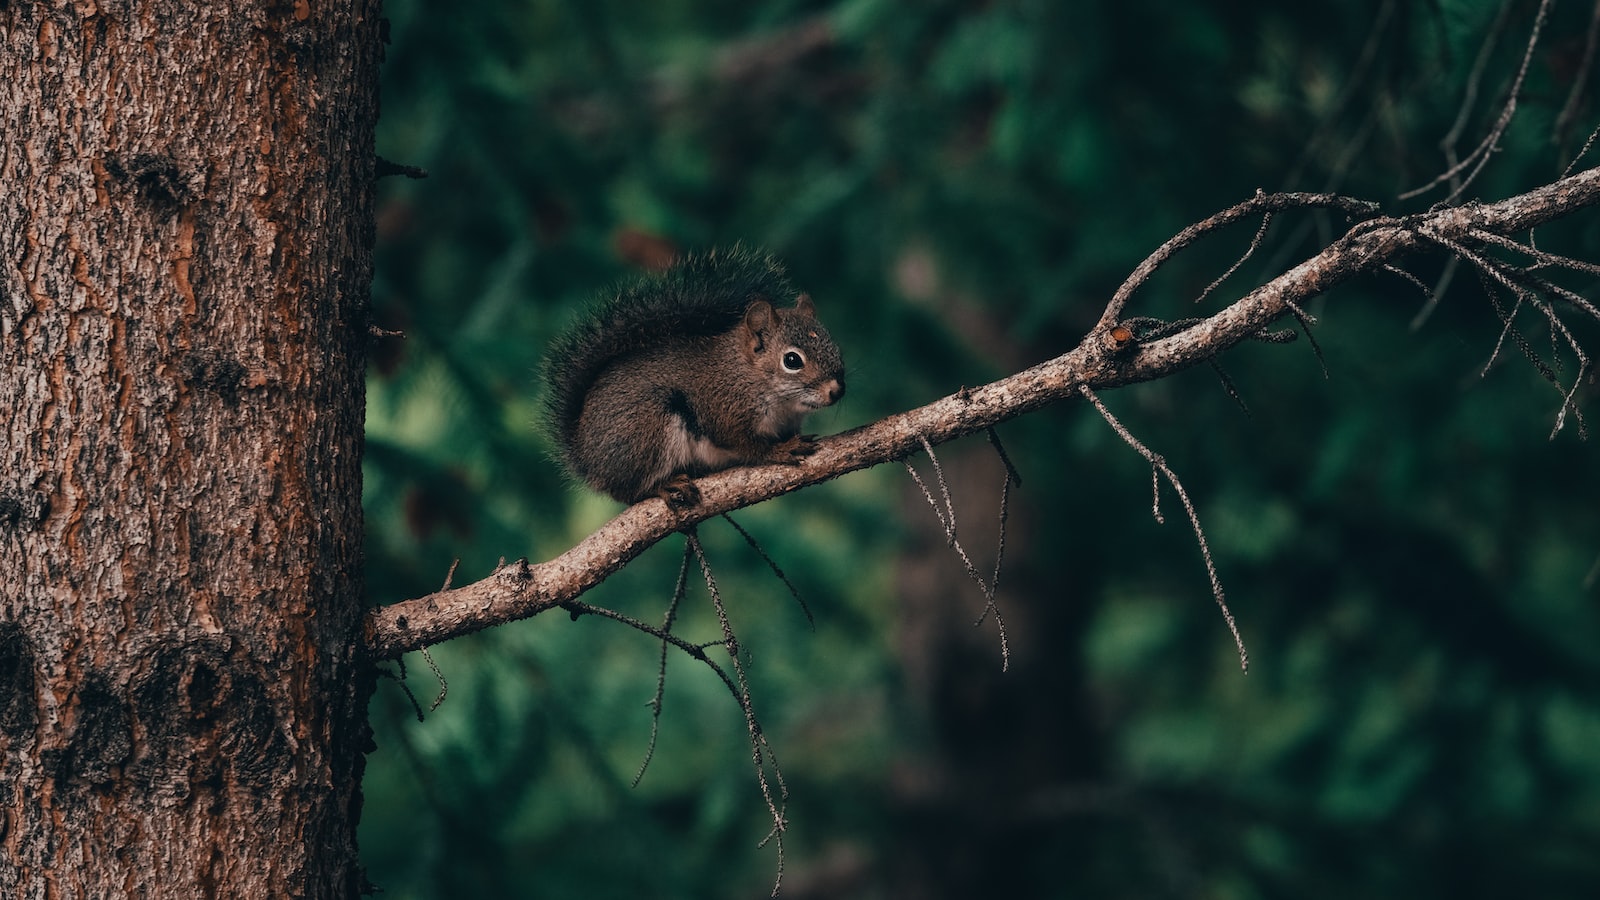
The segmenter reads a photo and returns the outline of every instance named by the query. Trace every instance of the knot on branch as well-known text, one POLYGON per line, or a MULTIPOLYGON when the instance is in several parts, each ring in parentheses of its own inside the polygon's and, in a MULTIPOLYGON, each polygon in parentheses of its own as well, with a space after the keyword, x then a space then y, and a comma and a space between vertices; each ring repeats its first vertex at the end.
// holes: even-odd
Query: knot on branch
MULTIPOLYGON (((533 580, 533 574, 529 563, 526 557, 522 557, 508 564, 502 557, 492 576, 510 582, 514 590, 519 590, 533 580)), ((444 590, 449 589, 449 581, 447 580, 444 590)))

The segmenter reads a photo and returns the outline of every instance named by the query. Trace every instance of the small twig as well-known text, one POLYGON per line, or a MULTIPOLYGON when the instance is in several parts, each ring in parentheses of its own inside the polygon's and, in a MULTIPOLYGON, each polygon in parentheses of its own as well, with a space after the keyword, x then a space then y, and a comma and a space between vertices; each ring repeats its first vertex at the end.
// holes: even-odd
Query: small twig
POLYGON ((1293 208, 1324 208, 1342 211, 1354 218, 1366 219, 1379 214, 1379 204, 1331 194, 1295 193, 1267 194, 1258 190, 1254 197, 1187 227, 1165 242, 1142 261, 1119 287, 1102 313, 1096 331, 1105 331, 1121 319, 1123 310, 1135 291, 1149 280, 1158 269, 1182 250, 1207 235, 1251 216, 1293 208))
POLYGON ((990 426, 986 430, 987 436, 1004 466, 1011 481, 1019 488, 1024 484, 1022 477, 1010 458, 1000 440, 994 427, 990 426))
MULTIPOLYGON (((1521 308, 1522 295, 1515 292, 1516 301, 1508 312, 1502 305, 1496 287, 1483 271, 1479 269, 1480 279, 1485 282, 1483 288, 1496 314, 1503 322, 1502 330, 1491 350, 1490 354, 1479 373, 1480 378, 1487 377, 1500 355, 1508 336, 1512 337, 1526 355, 1533 356, 1530 345, 1514 327, 1515 319, 1521 308)), ((1535 360, 1536 366, 1543 366, 1542 361, 1535 360)), ((1553 371, 1549 377, 1555 377, 1553 371)))
POLYGON ((1238 386, 1217 361, 1213 359, 1208 363, 1227 394, 1247 417, 1252 416, 1248 405, 1244 400, 1238 386))
POLYGON ((668 643, 692 658, 705 664, 714 671, 737 698, 737 685, 721 666, 717 665, 705 652, 708 647, 722 645, 722 641, 713 641, 703 644, 697 644, 626 614, 604 607, 595 606, 578 600, 569 600, 560 605, 575 617, 591 615, 616 621, 630 628, 668 643))
MULTIPOLYGON (((1416 232, 1423 238, 1449 251, 1474 267, 1485 282, 1485 291, 1505 327, 1484 370, 1485 374, 1498 356, 1505 339, 1509 337, 1545 380, 1562 393, 1562 404, 1557 414, 1551 435, 1552 439, 1563 429, 1568 410, 1574 411, 1580 438, 1587 437, 1586 424, 1575 404, 1576 392, 1589 365, 1588 357, 1575 337, 1538 293, 1525 282, 1533 277, 1520 270, 1483 255, 1460 241, 1443 236, 1426 227, 1416 232), (1527 339, 1512 325, 1524 300, 1543 312, 1553 331, 1559 334, 1579 360, 1579 372, 1570 389, 1561 387, 1558 371, 1542 360, 1527 339), (1517 300, 1511 311, 1507 313, 1491 285, 1499 284, 1511 292, 1517 300)), ((1535 254, 1540 252, 1524 246, 1523 251, 1535 254)), ((1593 309, 1593 305, 1579 298, 1584 306, 1593 309)), ((1549 284, 1539 279, 1537 285, 1549 284)), ((1555 365, 1559 367, 1560 361, 1557 355, 1555 365)))
POLYGON ((398 672, 391 671, 383 667, 378 667, 378 674, 396 682, 404 693, 410 704, 419 723, 426 721, 425 713, 413 692, 406 681, 406 670, 403 658, 396 660, 398 672))
MULTIPOLYGON (((1414 198, 1448 181, 1453 183, 1452 191, 1439 203, 1444 206, 1456 201, 1481 172, 1497 148, 1498 143, 1513 119, 1521 91, 1551 5, 1551 0, 1541 0, 1519 69, 1507 94, 1507 99, 1499 117, 1486 137, 1472 152, 1425 185, 1401 194, 1398 199, 1405 200, 1414 198), (1457 177, 1470 166, 1471 170, 1464 179, 1457 177)), ((1466 112, 1464 105, 1462 115, 1466 112)))
POLYGON ((1562 178, 1568 177, 1575 171, 1582 160, 1586 158, 1589 152, 1600 138, 1600 125, 1591 132, 1583 145, 1563 172, 1562 178))
POLYGON ((1523 277, 1542 294, 1552 296, 1569 304, 1600 322, 1600 309, 1593 302, 1571 290, 1534 275, 1525 273, 1523 277))
POLYGON ((1264 214, 1260 225, 1245 252, 1223 273, 1206 287, 1195 300, 1196 305, 1203 302, 1210 294, 1230 277, 1251 258, 1261 246, 1272 222, 1274 213, 1269 211, 1264 214))
POLYGON ((1465 84, 1461 103, 1452 126, 1437 144, 1452 166, 1459 162, 1456 147, 1469 122, 1476 105, 1478 93, 1496 47, 1503 36, 1516 0, 1502 0, 1501 5, 1480 46, 1465 84))
POLYGON ((1421 329, 1437 307, 1445 290, 1453 279, 1454 273, 1460 262, 1457 257, 1451 256, 1447 260, 1439 278, 1435 285, 1431 288, 1415 275, 1393 264, 1384 264, 1382 270, 1408 281, 1420 290, 1425 298, 1423 304, 1410 321, 1408 328, 1413 333, 1421 329))
MULTIPOLYGON (((429 707, 429 712, 435 711, 446 698, 448 690, 448 683, 441 669, 431 655, 427 647, 420 647, 419 652, 432 673, 438 680, 440 684, 440 691, 429 707)), ((441 588, 441 592, 448 591, 452 584, 454 575, 460 562, 459 557, 453 561, 448 570, 441 588)), ((501 565, 505 564, 502 558, 501 565)))
MULTIPOLYGON (((986 605, 975 623, 975 627, 982 624, 989 612, 993 612, 999 622, 1000 613, 994 599, 997 594, 1003 569, 1009 511, 1009 499, 1011 487, 1015 484, 1020 486, 1020 478, 1005 451, 996 431, 992 427, 986 430, 988 439, 996 451, 1004 466, 1006 474, 1002 484, 999 508, 998 534, 994 569, 986 590, 986 605)), ((1008 658, 1009 654, 1004 641, 1004 628, 1001 624, 1003 657, 1008 658)))
MULTIPOLYGON (((1228 607, 1217 570, 1195 508, 1187 492, 1174 472, 1162 457, 1145 446, 1116 418, 1087 385, 1079 385, 1078 390, 1091 404, 1118 436, 1150 463, 1153 473, 1159 472, 1173 487, 1188 515, 1208 573, 1215 600, 1235 641, 1242 670, 1248 671, 1249 660, 1247 651, 1233 615, 1228 607)), ((1159 480, 1156 480, 1155 516, 1158 522, 1163 521, 1159 511, 1159 480)))
MULTIPOLYGON (((630 785, 637 789, 653 757, 657 746, 660 720, 664 701, 669 643, 663 636, 661 647, 656 690, 648 705, 651 709, 651 729, 644 758, 630 785)), ((662 634, 670 634, 681 602, 686 592, 688 568, 691 551, 686 543, 674 590, 661 627, 662 634)))
POLYGON ((1152 491, 1152 515, 1157 524, 1166 525, 1165 515, 1161 512, 1161 474, 1159 468, 1151 465, 1152 491))
POLYGON ((1285 299, 1284 305, 1296 320, 1305 334, 1308 342, 1318 362, 1325 380, 1331 379, 1331 375, 1327 366, 1325 355, 1313 332, 1313 326, 1317 324, 1317 318, 1307 313, 1291 300, 1285 299))
POLYGON ((985 607, 974 625, 981 625, 989 613, 993 612, 999 634, 1002 657, 1002 671, 1009 671, 1009 641, 1004 619, 995 603, 993 586, 985 581, 958 540, 956 533, 956 519, 952 498, 941 466, 930 442, 924 437, 919 436, 924 450, 928 455, 936 473, 944 505, 944 512, 940 511, 940 505, 909 459, 902 461, 908 472, 923 494, 945 531, 947 546, 955 550, 967 574, 979 587, 985 598, 985 607))
POLYGON ((1548 252, 1499 234, 1482 229, 1475 229, 1469 234, 1473 239, 1496 245, 1531 258, 1536 262, 1533 268, 1562 268, 1600 277, 1600 265, 1548 252))
POLYGON ((777 870, 771 896, 777 896, 781 887, 785 859, 783 837, 787 824, 784 811, 788 797, 788 791, 775 755, 756 717, 740 649, 709 562, 695 530, 686 531, 688 546, 697 558, 723 634, 723 645, 728 653, 738 686, 736 696, 746 721, 754 765, 761 793, 773 821, 772 831, 757 845, 763 847, 769 842, 776 844, 777 870), (778 791, 776 800, 767 776, 769 762, 778 791))
POLYGON ((795 585, 751 534, 724 512, 721 517, 736 530, 755 551, 779 580, 785 585, 805 616, 811 628, 815 632, 815 620, 811 611, 795 585))
MULTIPOLYGON (((923 436, 919 436, 924 452, 928 454, 937 479, 945 511, 939 518, 945 530, 947 545, 953 547, 960 547, 956 535, 956 518, 953 506, 953 500, 942 467, 930 442, 923 436)), ((962 557, 968 564, 968 569, 972 568, 963 551, 962 557)), ((919 484, 927 495, 926 486, 921 484, 919 479, 919 484)), ((935 507, 936 516, 939 512, 935 507)))

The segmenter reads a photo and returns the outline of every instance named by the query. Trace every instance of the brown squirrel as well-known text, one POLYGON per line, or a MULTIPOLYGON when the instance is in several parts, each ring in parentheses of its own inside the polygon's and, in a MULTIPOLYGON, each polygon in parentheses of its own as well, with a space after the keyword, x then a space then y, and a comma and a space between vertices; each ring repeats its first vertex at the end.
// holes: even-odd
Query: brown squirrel
POLYGON ((573 475, 626 504, 659 495, 679 509, 700 501, 693 477, 739 465, 775 463, 795 464, 815 451, 815 437, 798 433, 805 414, 839 401, 846 387, 839 350, 817 317, 809 295, 797 294, 780 267, 769 255, 738 249, 685 257, 660 275, 634 282, 588 312, 576 325, 552 343, 544 364, 547 422, 573 475), (795 297, 793 308, 776 308, 774 304, 795 297))

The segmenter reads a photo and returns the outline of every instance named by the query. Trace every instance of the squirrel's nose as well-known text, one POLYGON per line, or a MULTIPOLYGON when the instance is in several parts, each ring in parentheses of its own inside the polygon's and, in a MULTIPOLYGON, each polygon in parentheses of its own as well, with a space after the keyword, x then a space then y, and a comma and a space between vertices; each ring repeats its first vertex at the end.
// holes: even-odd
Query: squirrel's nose
POLYGON ((821 390, 829 405, 836 403, 844 395, 845 389, 845 384, 844 379, 840 377, 822 385, 821 390))

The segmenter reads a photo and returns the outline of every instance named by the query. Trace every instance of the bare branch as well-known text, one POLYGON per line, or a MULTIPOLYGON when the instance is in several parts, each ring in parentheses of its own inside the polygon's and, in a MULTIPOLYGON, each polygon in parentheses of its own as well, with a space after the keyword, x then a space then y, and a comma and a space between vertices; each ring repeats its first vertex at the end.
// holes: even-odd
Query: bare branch
POLYGON ((858 470, 907 457, 927 444, 935 446, 1080 394, 1081 385, 1100 390, 1156 379, 1213 359, 1231 347, 1258 334, 1278 318, 1357 275, 1381 270, 1409 250, 1483 242, 1483 235, 1511 236, 1600 203, 1600 168, 1592 168, 1524 194, 1493 203, 1452 207, 1402 219, 1374 218, 1375 205, 1329 195, 1261 195, 1183 231, 1145 260, 1111 300, 1097 325, 1078 346, 1060 356, 1000 380, 820 441, 817 453, 799 465, 737 468, 698 479, 702 502, 693 509, 677 513, 657 498, 627 509, 562 556, 535 566, 524 560, 501 567, 479 582, 371 610, 364 624, 366 648, 373 659, 385 659, 457 636, 567 605, 662 538, 714 516, 858 470), (1179 249, 1231 222, 1272 211, 1307 206, 1337 209, 1365 219, 1320 252, 1191 327, 1148 343, 1135 340, 1119 320, 1132 292, 1179 249))
POLYGON ((1098 328, 1109 328, 1121 319, 1123 310, 1133 293, 1151 277, 1157 269, 1186 247, 1205 236, 1243 219, 1293 208, 1330 208, 1344 211, 1353 218, 1364 219, 1377 215, 1379 208, 1378 204, 1330 194, 1292 193, 1267 194, 1258 190, 1255 197, 1182 230, 1145 259, 1121 285, 1103 313, 1098 328))

